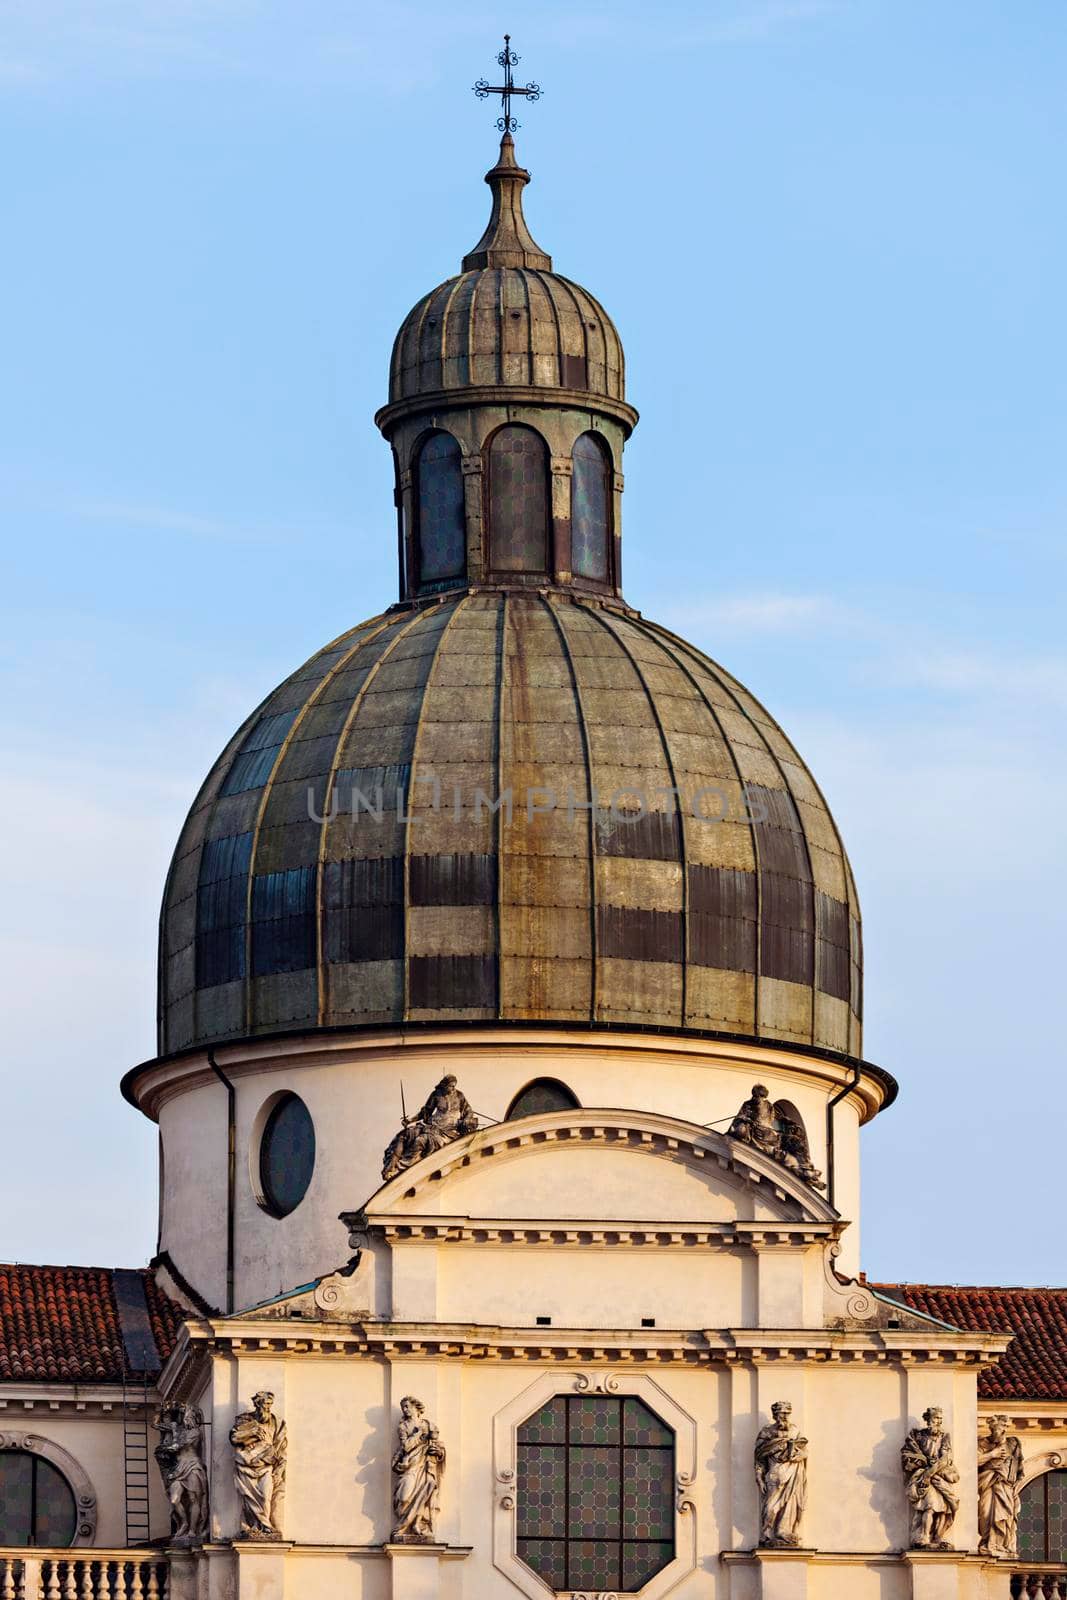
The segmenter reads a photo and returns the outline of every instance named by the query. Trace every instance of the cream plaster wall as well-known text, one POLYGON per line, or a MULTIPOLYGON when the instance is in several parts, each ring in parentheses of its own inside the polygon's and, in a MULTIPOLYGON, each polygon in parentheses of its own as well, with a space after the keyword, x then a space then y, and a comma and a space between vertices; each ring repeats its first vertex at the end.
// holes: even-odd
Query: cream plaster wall
POLYGON ((535 1326, 538 1317, 547 1316, 554 1327, 638 1329, 647 1317, 660 1329, 682 1329, 738 1325, 745 1310, 745 1288, 749 1287, 748 1307, 751 1320, 755 1271, 734 1252, 697 1253, 619 1250, 583 1250, 579 1253, 551 1247, 494 1251, 491 1270, 485 1271, 485 1252, 453 1246, 441 1252, 436 1298, 438 1316, 442 1321, 524 1327, 535 1326))
MULTIPOLYGON (((791 1099, 805 1120, 815 1163, 826 1171, 825 1108, 838 1080, 827 1080, 827 1066, 782 1052, 760 1051, 729 1055, 706 1048, 665 1049, 660 1041, 623 1049, 590 1037, 558 1044, 521 1042, 512 1033, 486 1045, 418 1042, 374 1048, 358 1044, 306 1051, 290 1046, 279 1056, 258 1045, 248 1060, 218 1056, 235 1083, 237 1104, 236 1307, 261 1302, 342 1264, 347 1252, 337 1213, 358 1209, 379 1188, 382 1151, 399 1126, 401 1081, 409 1111, 418 1107, 444 1072, 454 1072, 473 1107, 488 1119, 502 1119, 513 1096, 536 1076, 558 1077, 572 1089, 583 1106, 654 1111, 696 1123, 726 1126, 756 1080, 766 1083, 773 1097, 791 1099), (287 1219, 273 1219, 256 1201, 254 1175, 256 1121, 264 1102, 283 1088, 300 1094, 316 1123, 316 1170, 304 1201, 287 1219)), ((157 1096, 166 1160, 162 1242, 182 1271, 213 1305, 225 1304, 226 1098, 222 1084, 201 1074, 199 1081, 178 1077, 157 1096)), ((835 1109, 838 1201, 849 1221, 839 1265, 849 1272, 857 1267, 859 1102, 845 1101, 835 1109)), ((633 1197, 617 1195, 632 1216, 633 1197)))
MULTIPOLYGON (((739 1362, 730 1366, 615 1365, 375 1356, 240 1354, 214 1356, 210 1388, 215 1408, 214 1537, 226 1539, 237 1529, 237 1510, 225 1437, 233 1417, 259 1388, 271 1388, 290 1435, 284 1536, 298 1548, 241 1554, 240 1596, 392 1600, 504 1600, 519 1593, 507 1563, 514 1537, 514 1514, 502 1505, 512 1486, 515 1429, 548 1392, 574 1393, 578 1384, 608 1383, 618 1394, 639 1393, 678 1428, 678 1462, 696 1467, 684 1494, 694 1508, 676 1517, 677 1548, 683 1569, 670 1593, 685 1600, 855 1600, 935 1600, 936 1595, 1007 1600, 1007 1575, 966 1565, 976 1543, 975 1374, 926 1362, 890 1368, 881 1363, 739 1362), (952 1536, 965 1561, 942 1560, 934 1571, 914 1575, 900 1553, 907 1542, 908 1521, 899 1464, 902 1439, 931 1402, 944 1406, 961 1475, 962 1508, 952 1536), (389 1537, 392 1453, 400 1398, 410 1392, 422 1400, 448 1451, 437 1536, 460 1558, 443 1562, 424 1554, 391 1565, 379 1547, 389 1537), (755 1436, 778 1398, 792 1402, 794 1423, 810 1438, 810 1477, 804 1542, 820 1553, 815 1560, 780 1564, 751 1562, 759 1515, 751 1460, 755 1436)), ((233 1591, 203 1589, 214 1600, 233 1591)))

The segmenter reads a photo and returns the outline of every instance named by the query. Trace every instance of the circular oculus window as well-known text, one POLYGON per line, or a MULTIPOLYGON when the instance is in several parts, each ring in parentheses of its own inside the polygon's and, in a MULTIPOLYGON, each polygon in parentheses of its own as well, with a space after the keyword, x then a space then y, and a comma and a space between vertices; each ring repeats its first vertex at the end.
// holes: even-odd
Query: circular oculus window
POLYGON ((313 1120, 304 1102, 296 1094, 284 1093, 269 1111, 260 1139, 259 1154, 260 1203, 273 1217, 282 1218, 294 1211, 306 1194, 314 1171, 316 1143, 313 1120))

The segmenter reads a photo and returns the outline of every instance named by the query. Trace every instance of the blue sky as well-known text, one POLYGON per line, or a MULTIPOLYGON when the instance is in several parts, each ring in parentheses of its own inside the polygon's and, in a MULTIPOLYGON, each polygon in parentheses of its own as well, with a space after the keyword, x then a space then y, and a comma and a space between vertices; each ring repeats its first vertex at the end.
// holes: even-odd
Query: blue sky
POLYGON ((871 1275, 965 1282, 1067 1282, 1062 1226, 1063 1034, 1067 664, 1064 630, 1067 374, 1064 325, 1067 30, 1060 0, 717 0, 484 6, 247 0, 0 0, 0 142, 6 217, 0 476, 7 577, 0 639, 6 1104, 0 1257, 137 1264, 154 1248, 155 1133, 117 1097, 120 1071, 153 1051, 156 912, 169 853, 196 785, 250 705, 324 641, 395 598, 391 463, 370 418, 385 396, 389 344, 411 302, 454 270, 485 224, 493 110, 470 95, 508 28, 545 99, 520 114, 519 155, 534 173, 526 211, 536 239, 606 303, 625 338, 629 395, 644 415, 628 451, 624 538, 627 598, 724 661, 781 719, 821 781, 848 842, 865 911, 868 1055, 901 1079, 900 1102, 865 1133, 864 1259, 871 1275))

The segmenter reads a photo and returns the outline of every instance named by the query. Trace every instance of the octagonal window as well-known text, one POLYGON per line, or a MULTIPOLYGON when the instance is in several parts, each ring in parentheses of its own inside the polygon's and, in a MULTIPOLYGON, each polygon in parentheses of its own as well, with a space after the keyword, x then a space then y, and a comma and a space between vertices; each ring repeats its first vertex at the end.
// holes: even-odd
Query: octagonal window
POLYGON ((516 1495, 518 1556, 553 1590, 636 1592, 674 1559, 675 1436, 672 1430, 645 1403, 633 1396, 556 1396, 519 1427, 516 1495))

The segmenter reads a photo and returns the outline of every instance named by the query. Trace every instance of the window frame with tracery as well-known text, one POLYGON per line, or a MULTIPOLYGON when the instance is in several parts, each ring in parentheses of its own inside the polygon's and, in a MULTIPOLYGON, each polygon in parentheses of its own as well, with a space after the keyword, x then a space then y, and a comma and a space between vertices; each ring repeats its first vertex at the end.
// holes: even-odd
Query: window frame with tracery
POLYGON ((675 1525, 676 1433, 644 1399, 632 1394, 581 1392, 553 1395, 518 1427, 516 1438, 516 1554, 553 1591, 637 1593, 671 1564, 677 1556, 675 1525))
POLYGON ((1031 1479, 1021 1487, 1017 1533, 1019 1562, 1067 1564, 1067 1468, 1054 1468, 1031 1479), (1036 1498, 1039 1492, 1040 1498, 1042 1554, 1024 1547, 1037 1531, 1026 1526, 1031 1514, 1027 1501, 1036 1498), (1058 1502, 1056 1518, 1050 1518, 1050 1502, 1054 1488, 1058 1502), (1056 1525, 1057 1549, 1050 1553, 1051 1543, 1050 1531, 1053 1519, 1056 1525))

